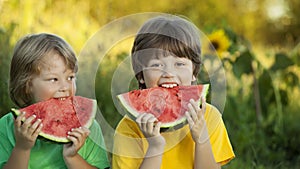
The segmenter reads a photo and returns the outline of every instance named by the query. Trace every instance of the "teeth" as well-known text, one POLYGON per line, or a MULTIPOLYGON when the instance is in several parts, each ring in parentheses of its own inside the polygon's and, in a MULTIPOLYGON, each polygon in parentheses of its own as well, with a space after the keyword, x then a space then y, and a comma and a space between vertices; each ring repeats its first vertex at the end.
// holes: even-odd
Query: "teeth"
POLYGON ((65 100, 67 98, 59 98, 59 100, 65 100))
POLYGON ((172 88, 177 86, 177 84, 163 84, 160 86, 167 88, 172 88))

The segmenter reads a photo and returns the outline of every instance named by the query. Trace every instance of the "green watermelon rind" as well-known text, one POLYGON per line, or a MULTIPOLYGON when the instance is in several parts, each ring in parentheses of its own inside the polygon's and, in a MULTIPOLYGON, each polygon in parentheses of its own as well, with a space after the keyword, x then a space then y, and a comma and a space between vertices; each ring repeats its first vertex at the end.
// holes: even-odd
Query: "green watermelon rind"
MULTIPOLYGON (((49 140, 56 142, 63 143, 67 143, 71 141, 65 137, 59 137, 48 134, 41 131, 39 134, 39 136, 41 136, 49 140)), ((91 117, 93 118, 90 118, 90 119, 86 124, 81 127, 84 127, 89 128, 92 124, 95 118, 95 117, 97 110, 97 104, 96 100, 92 100, 91 98, 93 107, 91 117)), ((13 108, 11 110, 15 116, 19 116, 21 113, 22 112, 17 109, 13 108)), ((22 119, 22 121, 25 121, 25 119, 22 119)))
MULTIPOLYGON (((141 113, 139 113, 129 105, 127 104, 126 97, 125 99, 123 95, 117 95, 117 97, 119 101, 127 113, 132 119, 134 119, 141 113)), ((175 127, 182 124, 186 122, 186 117, 184 116, 175 121, 166 123, 162 123, 160 127, 163 128, 168 128, 175 127)), ((202 94, 199 99, 199 100, 195 101, 200 105, 197 106, 200 106, 201 102, 201 97, 207 98, 206 97, 208 93, 209 85, 210 84, 204 84, 201 93, 202 94)))

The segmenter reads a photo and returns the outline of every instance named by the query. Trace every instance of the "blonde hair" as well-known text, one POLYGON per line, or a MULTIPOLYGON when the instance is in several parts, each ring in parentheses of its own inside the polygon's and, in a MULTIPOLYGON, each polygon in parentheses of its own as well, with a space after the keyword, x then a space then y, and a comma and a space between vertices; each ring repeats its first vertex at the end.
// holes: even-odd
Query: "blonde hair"
POLYGON ((10 96, 13 102, 18 106, 22 108, 27 106, 33 103, 33 97, 31 91, 30 93, 29 85, 34 75, 39 74, 39 67, 41 63, 42 58, 53 52, 57 53, 64 59, 67 66, 69 68, 75 72, 77 72, 78 68, 77 61, 75 53, 70 45, 66 41, 59 37, 55 35, 46 33, 42 33, 38 34, 30 34, 20 39, 17 43, 14 49, 10 67, 10 73, 9 88, 10 96))
POLYGON ((138 80, 139 86, 140 89, 146 88, 145 83, 140 83, 140 79, 143 79, 143 65, 147 64, 151 57, 166 56, 170 54, 178 57, 182 57, 187 58, 191 60, 193 64, 193 74, 196 78, 200 68, 201 62, 201 49, 199 32, 197 28, 190 22, 180 17, 176 16, 158 16, 147 21, 140 29, 135 39, 131 52, 132 60, 132 64, 136 79, 138 80))

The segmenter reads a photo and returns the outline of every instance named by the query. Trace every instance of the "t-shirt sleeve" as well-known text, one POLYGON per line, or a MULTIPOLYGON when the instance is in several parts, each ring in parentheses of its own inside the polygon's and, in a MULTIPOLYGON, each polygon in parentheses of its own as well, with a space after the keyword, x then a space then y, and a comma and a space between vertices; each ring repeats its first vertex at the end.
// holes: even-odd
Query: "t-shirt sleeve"
POLYGON ((110 166, 107 155, 106 147, 105 144, 101 129, 99 125, 95 120, 90 128, 90 130, 91 132, 84 145, 80 150, 79 153, 88 163, 100 169, 109 168, 110 166))
POLYGON ((145 156, 145 151, 147 148, 147 142, 143 135, 138 128, 138 127, 135 122, 131 120, 127 117, 125 116, 120 122, 116 130, 114 137, 114 145, 112 161, 112 168, 117 169, 134 169, 139 168, 143 160, 144 154, 145 156))
POLYGON ((224 165, 229 162, 229 161, 235 157, 232 146, 230 142, 226 128, 222 119, 222 114, 214 107, 210 105, 205 115, 207 126, 210 137, 210 142, 212 146, 212 150, 216 161, 222 165, 224 165))
POLYGON ((14 128, 13 126, 14 118, 12 114, 10 113, 1 118, 0 121, 0 168, 2 168, 4 164, 8 161, 9 158, 12 150, 15 144, 14 135, 14 131, 13 133, 14 128))

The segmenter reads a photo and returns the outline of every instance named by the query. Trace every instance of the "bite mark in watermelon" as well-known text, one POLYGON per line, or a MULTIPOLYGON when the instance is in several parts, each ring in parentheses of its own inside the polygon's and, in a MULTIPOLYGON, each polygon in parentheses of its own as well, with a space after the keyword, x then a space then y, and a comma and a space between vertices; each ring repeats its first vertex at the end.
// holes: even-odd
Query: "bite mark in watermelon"
POLYGON ((24 108, 20 109, 12 109, 12 111, 16 116, 20 116, 21 112, 26 112, 25 117, 26 118, 36 114, 36 120, 41 118, 43 127, 39 135, 52 141, 66 143, 71 141, 67 137, 67 132, 71 131, 72 128, 84 127, 89 128, 92 124, 96 114, 97 108, 97 104, 95 100, 79 96, 74 96, 62 99, 58 99, 54 98, 44 101, 36 103, 24 108))
POLYGON ((145 89, 134 90, 123 94, 117 95, 117 97, 121 104, 126 110, 127 113, 129 113, 129 116, 136 118, 139 114, 144 113, 151 113, 162 123, 160 128, 168 128, 173 127, 186 121, 185 113, 188 109, 188 104, 190 101, 190 99, 193 99, 200 104, 201 97, 206 97, 209 86, 209 83, 204 85, 179 86, 173 88, 169 88, 157 87, 145 89))

